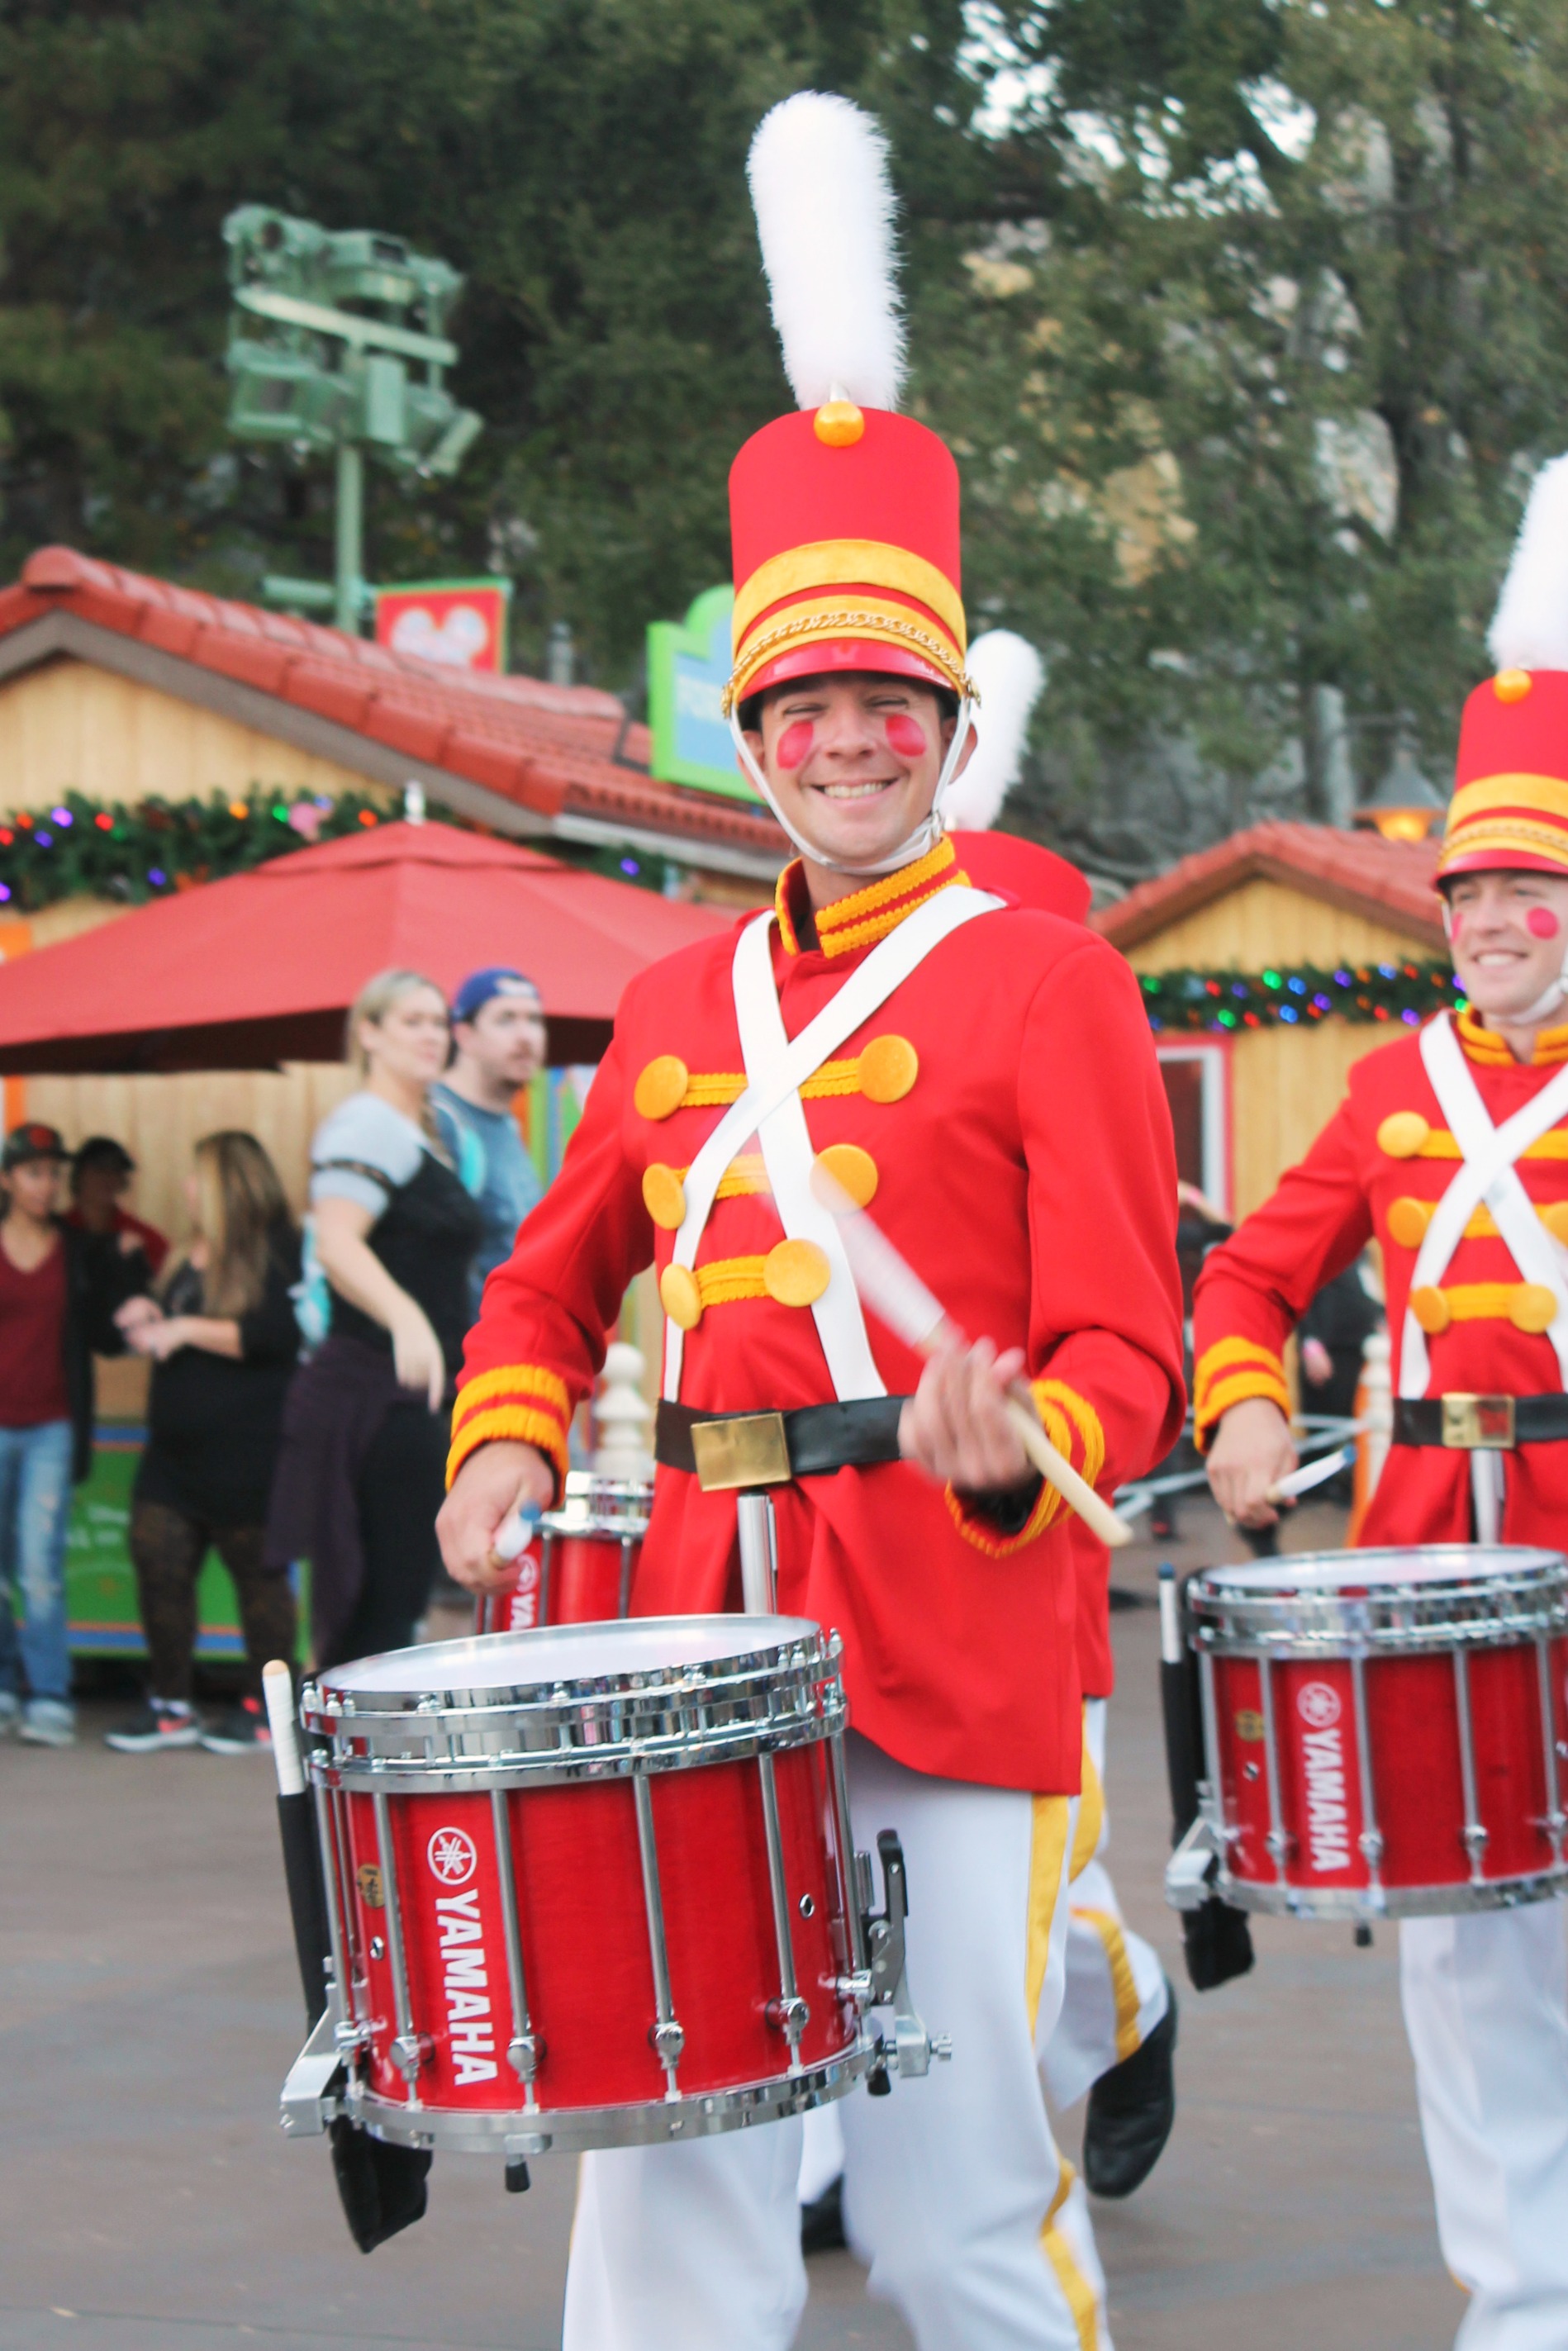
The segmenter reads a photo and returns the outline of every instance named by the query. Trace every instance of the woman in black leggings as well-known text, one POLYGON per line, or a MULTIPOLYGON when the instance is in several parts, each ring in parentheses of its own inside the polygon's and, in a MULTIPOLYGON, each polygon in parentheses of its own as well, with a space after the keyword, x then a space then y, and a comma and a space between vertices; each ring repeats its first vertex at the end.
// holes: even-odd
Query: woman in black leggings
POLYGON ((310 1558, 316 1663, 319 1667, 412 1642, 439 1563, 434 1525, 443 1497, 450 1405, 469 1313, 469 1266, 482 1238, 482 1213, 464 1186, 429 1102, 429 1087, 446 1063, 450 1035, 446 1004, 438 988, 416 973, 391 970, 366 986, 349 1018, 349 1047, 364 1081, 322 1124, 312 1145, 311 1205, 315 1249, 331 1291, 329 1336, 294 1384, 268 1533, 269 1556, 310 1558))

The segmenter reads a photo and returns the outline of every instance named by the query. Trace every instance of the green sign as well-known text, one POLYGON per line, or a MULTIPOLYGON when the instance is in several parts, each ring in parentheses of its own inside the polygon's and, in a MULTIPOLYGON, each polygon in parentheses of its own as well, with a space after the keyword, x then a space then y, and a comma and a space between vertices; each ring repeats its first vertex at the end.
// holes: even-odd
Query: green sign
POLYGON ((683 623, 653 622, 647 630, 649 721, 653 737, 652 774, 657 778, 756 801, 755 789, 738 769, 728 725, 721 713, 721 696, 732 669, 731 624, 734 594, 728 585, 707 590, 692 604, 683 623))

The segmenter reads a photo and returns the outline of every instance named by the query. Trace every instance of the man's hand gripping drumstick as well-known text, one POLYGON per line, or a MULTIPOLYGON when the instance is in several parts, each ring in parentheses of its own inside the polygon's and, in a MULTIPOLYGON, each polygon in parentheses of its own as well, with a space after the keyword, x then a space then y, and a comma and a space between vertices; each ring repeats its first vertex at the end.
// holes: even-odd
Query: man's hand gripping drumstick
POLYGON ((466 1459, 435 1521, 443 1560, 455 1581, 481 1594, 508 1584, 513 1579, 517 1560, 540 1513, 551 1507, 555 1490, 554 1470, 533 1445, 506 1438, 483 1445, 466 1459))
POLYGON ((1019 1348, 998 1353, 988 1339, 970 1344, 893 1244, 819 1161, 812 1172, 812 1188, 838 1222, 852 1273, 862 1299, 888 1327, 927 1361, 915 1395, 904 1406, 899 1431, 904 1457, 960 1491, 1004 1491, 1022 1483, 1031 1465, 1108 1547, 1117 1548, 1134 1540, 1134 1532, 1051 1443, 1022 1375, 1026 1358, 1019 1348))

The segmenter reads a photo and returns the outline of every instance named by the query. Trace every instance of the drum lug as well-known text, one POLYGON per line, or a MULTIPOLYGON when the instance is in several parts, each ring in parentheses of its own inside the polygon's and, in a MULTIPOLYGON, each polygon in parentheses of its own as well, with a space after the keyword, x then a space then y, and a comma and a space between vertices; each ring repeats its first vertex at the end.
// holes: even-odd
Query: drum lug
POLYGON ((431 2061, 434 2053, 434 2045, 430 2034, 415 2031, 399 2034, 391 2042, 389 2053, 394 2064, 412 2085, 422 2068, 431 2061))
POLYGON ((810 2011, 808 2002, 798 1994, 789 1999, 775 1998, 767 2002, 766 2014, 769 2025, 781 2032, 792 2048, 798 2047, 810 2020, 810 2011))
POLYGON ((685 2043, 684 2027, 673 2017, 658 2022, 649 2028, 648 2042, 661 2062, 666 2068, 674 2068, 683 2054, 685 2043))
POLYGON ((833 1987, 836 1997, 841 2001, 853 2004, 862 2014, 872 2005, 873 1988, 870 1971, 863 1970, 836 1978, 833 1987))
POLYGON ((529 2031, 516 2036, 508 2043, 507 2058, 514 2070, 525 2084, 532 2084, 546 2052, 542 2037, 529 2031))

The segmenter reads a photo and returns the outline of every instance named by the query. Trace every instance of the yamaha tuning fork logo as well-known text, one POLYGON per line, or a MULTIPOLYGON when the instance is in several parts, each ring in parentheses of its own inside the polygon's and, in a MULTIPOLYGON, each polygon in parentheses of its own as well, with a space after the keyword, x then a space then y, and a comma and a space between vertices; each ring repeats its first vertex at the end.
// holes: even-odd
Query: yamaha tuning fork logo
POLYGON ((428 1864, 432 1873, 444 1886, 455 1886, 465 1885, 473 1875, 476 1865, 476 1850, 472 1841, 462 1829, 444 1827, 435 1831, 430 1839, 427 1850, 428 1864))
POLYGON ((1341 1719, 1343 1708, 1339 1693, 1326 1681, 1308 1681, 1297 1691, 1296 1709, 1305 1728, 1301 1740, 1304 1769, 1310 1865, 1314 1873, 1328 1875, 1350 1869, 1352 1860, 1348 1798, 1341 1719))

